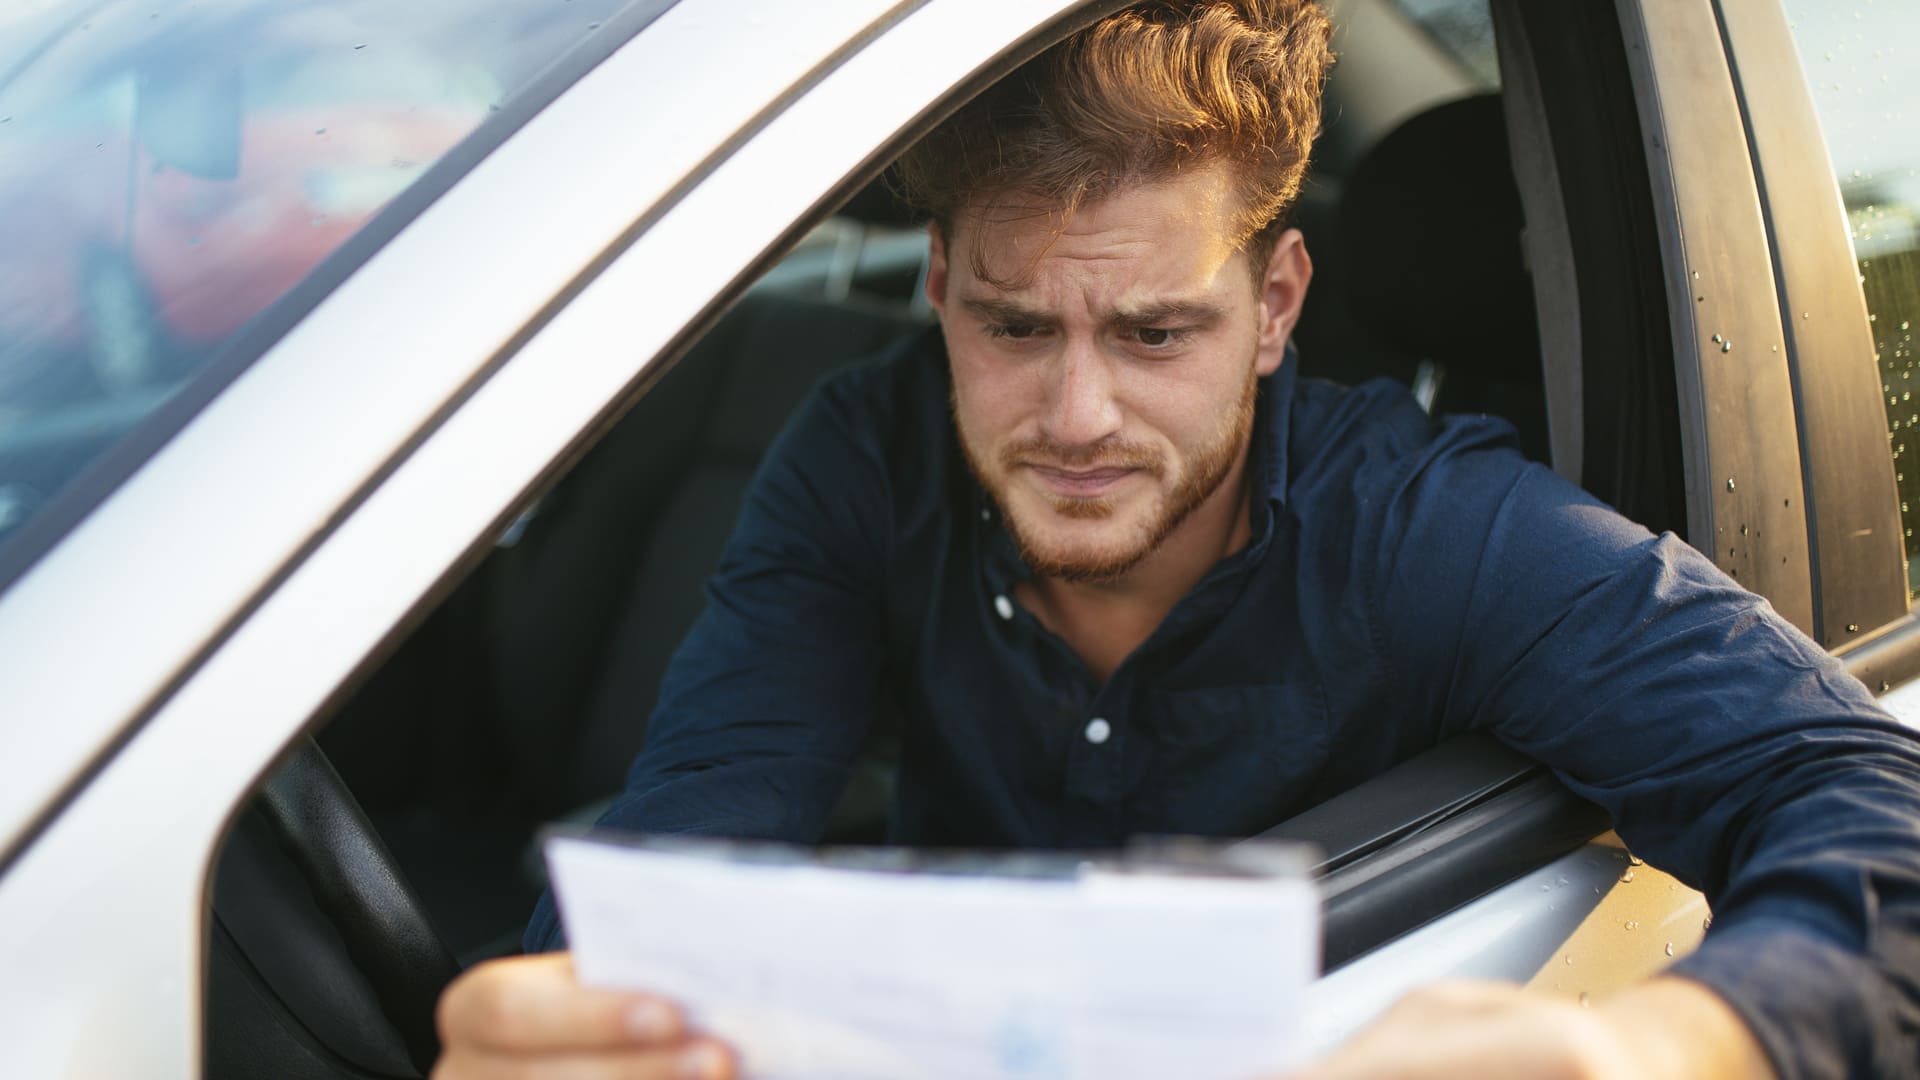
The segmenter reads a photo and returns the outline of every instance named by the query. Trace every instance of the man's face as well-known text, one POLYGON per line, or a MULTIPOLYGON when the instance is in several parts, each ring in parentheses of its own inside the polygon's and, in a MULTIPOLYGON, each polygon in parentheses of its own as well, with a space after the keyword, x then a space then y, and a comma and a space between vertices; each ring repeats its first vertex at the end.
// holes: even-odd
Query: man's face
POLYGON ((952 368, 954 417, 966 455, 1035 572, 1072 581, 1109 581, 1130 571, 1212 499, 1239 499, 1257 378, 1278 368, 1309 272, 1297 232, 1283 238, 1260 285, 1230 235, 1234 206, 1227 171, 1213 168, 1166 182, 1140 185, 1083 206, 1058 238, 1046 210, 960 215, 945 246, 936 232, 928 290, 941 319, 952 368), (978 250, 988 274, 976 274, 971 253, 978 250))

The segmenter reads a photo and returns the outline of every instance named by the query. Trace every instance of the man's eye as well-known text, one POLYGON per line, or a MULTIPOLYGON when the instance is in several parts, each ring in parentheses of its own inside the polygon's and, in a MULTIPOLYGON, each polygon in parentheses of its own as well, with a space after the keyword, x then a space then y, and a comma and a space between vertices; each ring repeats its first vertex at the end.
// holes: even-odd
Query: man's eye
POLYGON ((994 324, 989 327, 989 332, 993 337, 1022 340, 1035 336, 1039 331, 1039 327, 1031 324, 994 324))
POLYGON ((1154 349, 1177 343, 1182 335, 1178 329, 1161 327, 1138 327, 1133 331, 1136 341, 1140 344, 1154 349))

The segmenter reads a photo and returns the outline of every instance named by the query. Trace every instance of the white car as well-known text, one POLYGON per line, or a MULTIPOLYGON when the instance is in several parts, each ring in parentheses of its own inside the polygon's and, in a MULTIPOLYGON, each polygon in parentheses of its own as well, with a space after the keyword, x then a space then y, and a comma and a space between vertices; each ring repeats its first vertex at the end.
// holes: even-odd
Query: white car
MULTIPOLYGON (((0 15, 0 1074, 28 1077, 418 1077, 431 1065, 433 997, 462 963, 511 950, 540 880, 525 858, 531 831, 617 790, 664 661, 688 620, 756 457, 811 380, 928 316, 914 298, 925 242, 875 180, 891 157, 978 89, 1119 3, 1114 0, 335 0, 331 2, 27 0, 0 15)), ((1307 375, 1405 378, 1434 408, 1507 414, 1531 452, 1648 526, 1676 530, 1843 659, 1900 714, 1919 714, 1920 629, 1908 611, 1920 475, 1905 477, 1920 289, 1919 13, 1909 5, 1707 0, 1337 0, 1339 61, 1300 223, 1321 270, 1298 339, 1307 375)), ((1410 986, 1444 975, 1496 975, 1579 996, 1636 979, 1697 942, 1709 917, 1699 895, 1630 859, 1599 816, 1539 768, 1489 743, 1451 743, 1283 824, 1324 849, 1328 971, 1316 993, 1315 1042, 1329 1047, 1410 986)), ((886 799, 882 745, 836 823, 835 840, 869 839, 886 799)))

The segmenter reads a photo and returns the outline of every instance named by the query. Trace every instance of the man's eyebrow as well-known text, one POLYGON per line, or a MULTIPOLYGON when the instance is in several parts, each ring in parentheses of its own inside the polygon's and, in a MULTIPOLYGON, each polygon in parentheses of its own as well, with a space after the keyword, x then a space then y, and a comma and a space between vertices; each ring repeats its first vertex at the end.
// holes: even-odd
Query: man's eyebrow
POLYGON ((1217 305, 1198 301, 1160 301, 1116 311, 1109 319, 1110 324, 1124 326, 1147 326, 1166 325, 1204 327, 1223 321, 1227 312, 1217 305))
POLYGON ((963 297, 961 303, 970 312, 987 322, 1011 325, 1049 325, 1054 321, 1051 316, 1011 301, 985 298, 963 297))
MULTIPOLYGON (((1105 320, 1111 325, 1128 327, 1162 325, 1206 327, 1222 321, 1226 316, 1225 310, 1217 305, 1200 301, 1171 300, 1150 302, 1138 306, 1116 310, 1105 320)), ((1045 326, 1054 323, 1053 315, 1008 300, 972 297, 965 297, 960 301, 966 309, 983 320, 999 324, 1045 326)))

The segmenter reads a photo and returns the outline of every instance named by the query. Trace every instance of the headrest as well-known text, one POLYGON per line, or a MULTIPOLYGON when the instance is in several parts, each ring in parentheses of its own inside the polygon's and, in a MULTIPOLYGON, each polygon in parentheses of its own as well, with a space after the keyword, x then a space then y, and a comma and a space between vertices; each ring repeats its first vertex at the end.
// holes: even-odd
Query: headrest
POLYGON ((1439 105, 1408 119, 1370 149, 1342 186, 1340 229, 1347 244, 1351 281, 1347 299, 1359 324, 1377 329, 1393 346, 1459 371, 1499 378, 1540 379, 1537 320, 1522 248, 1523 214, 1512 171, 1500 97, 1489 93, 1439 105))

